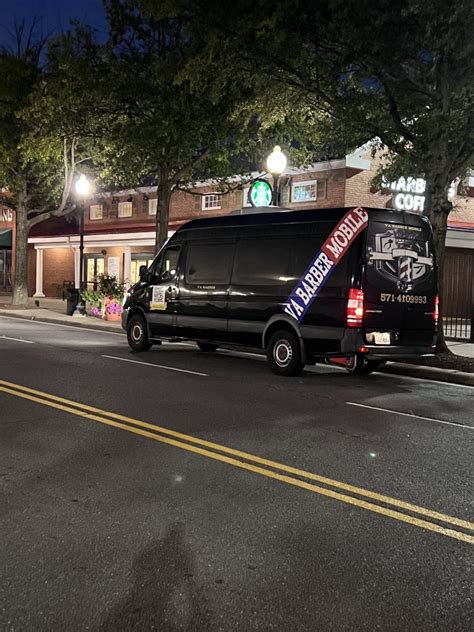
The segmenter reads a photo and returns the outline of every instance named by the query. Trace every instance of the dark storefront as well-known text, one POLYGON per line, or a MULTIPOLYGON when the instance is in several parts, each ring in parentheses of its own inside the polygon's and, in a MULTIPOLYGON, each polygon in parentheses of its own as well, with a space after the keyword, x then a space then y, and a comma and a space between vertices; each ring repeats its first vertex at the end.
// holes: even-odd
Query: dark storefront
POLYGON ((4 229, 0 228, 0 292, 10 292, 12 283, 11 273, 12 265, 12 228, 4 229))

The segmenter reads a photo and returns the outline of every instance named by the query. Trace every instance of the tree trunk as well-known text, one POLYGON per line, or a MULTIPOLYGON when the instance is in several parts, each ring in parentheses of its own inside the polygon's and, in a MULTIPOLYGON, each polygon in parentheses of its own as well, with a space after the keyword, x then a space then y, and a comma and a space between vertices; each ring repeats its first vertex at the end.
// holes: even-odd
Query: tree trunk
POLYGON ((157 211, 155 229, 155 255, 159 251, 167 239, 168 232, 169 214, 172 191, 172 186, 169 180, 169 173, 168 168, 164 167, 159 170, 159 178, 157 190, 157 211))
POLYGON ((16 220, 15 259, 15 277, 13 285, 13 296, 12 301, 14 305, 27 306, 28 296, 28 242, 29 228, 26 209, 23 194, 19 194, 15 216, 16 220))
POLYGON ((429 182, 428 180, 428 195, 426 211, 433 227, 435 251, 437 264, 437 277, 439 301, 439 314, 437 344, 437 352, 441 353, 450 352, 445 341, 443 326, 444 286, 444 274, 445 248, 447 228, 447 221, 449 213, 452 208, 452 204, 448 201, 447 196, 448 188, 449 184, 446 179, 438 177, 429 182))

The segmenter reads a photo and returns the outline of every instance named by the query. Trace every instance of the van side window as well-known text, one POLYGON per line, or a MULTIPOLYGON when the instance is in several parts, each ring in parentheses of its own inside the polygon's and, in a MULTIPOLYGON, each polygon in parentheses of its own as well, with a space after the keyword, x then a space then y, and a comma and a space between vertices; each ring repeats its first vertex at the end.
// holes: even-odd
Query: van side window
MULTIPOLYGON (((294 248, 292 272, 292 282, 295 283, 303 276, 311 262, 321 248, 325 240, 322 236, 315 236, 314 238, 308 239, 299 239, 295 241, 294 248)), ((350 257, 350 252, 347 252, 335 268, 325 283, 325 287, 344 287, 348 284, 347 277, 348 261, 350 257)))
POLYGON ((232 284, 238 285, 271 286, 286 285, 289 279, 289 258, 292 242, 288 239, 241 239, 237 245, 236 254, 232 279, 232 284))
POLYGON ((174 278, 176 274, 180 250, 180 246, 172 246, 164 250, 164 251, 159 258, 153 262, 150 272, 150 284, 156 284, 162 282, 166 282, 174 278))
POLYGON ((218 285, 229 284, 234 254, 235 244, 231 242, 227 243, 217 243, 207 244, 191 243, 188 248, 185 279, 187 284, 207 284, 218 285))

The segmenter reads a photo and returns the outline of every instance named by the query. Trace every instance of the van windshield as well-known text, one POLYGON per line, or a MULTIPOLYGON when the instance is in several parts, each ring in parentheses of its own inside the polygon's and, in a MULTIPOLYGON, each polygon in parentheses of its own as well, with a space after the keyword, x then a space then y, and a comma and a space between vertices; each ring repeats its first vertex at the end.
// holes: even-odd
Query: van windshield
POLYGON ((397 289, 404 292, 411 291, 432 281, 435 264, 431 231, 428 225, 413 225, 377 222, 371 222, 368 229, 366 257, 368 282, 377 287, 387 286, 387 281, 398 288, 397 289))

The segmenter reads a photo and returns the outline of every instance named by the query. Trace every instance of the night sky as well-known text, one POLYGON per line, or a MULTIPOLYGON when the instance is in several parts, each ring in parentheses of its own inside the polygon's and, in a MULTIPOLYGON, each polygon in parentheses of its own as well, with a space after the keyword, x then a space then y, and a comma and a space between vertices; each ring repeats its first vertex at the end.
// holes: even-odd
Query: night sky
POLYGON ((101 0, 0 0, 0 45, 11 45, 11 36, 9 32, 15 23, 24 19, 29 20, 34 17, 41 18, 40 28, 43 34, 48 34, 52 32, 60 32, 67 29, 71 18, 78 19, 83 23, 95 27, 102 35, 106 31, 105 20, 101 0))

